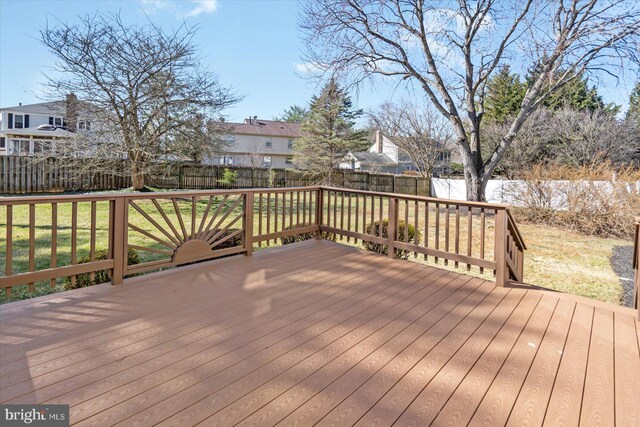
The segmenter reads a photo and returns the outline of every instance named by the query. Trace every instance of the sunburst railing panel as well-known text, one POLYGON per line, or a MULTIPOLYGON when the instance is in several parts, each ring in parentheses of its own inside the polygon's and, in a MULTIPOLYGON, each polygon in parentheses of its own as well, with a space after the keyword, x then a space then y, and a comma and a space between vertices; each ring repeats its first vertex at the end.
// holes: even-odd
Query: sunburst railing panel
POLYGON ((214 258, 244 251, 245 211, 246 193, 227 194, 203 194, 178 196, 143 198, 137 197, 128 199, 126 245, 128 250, 135 251, 141 262, 137 264, 126 263, 125 274, 130 274, 214 258))

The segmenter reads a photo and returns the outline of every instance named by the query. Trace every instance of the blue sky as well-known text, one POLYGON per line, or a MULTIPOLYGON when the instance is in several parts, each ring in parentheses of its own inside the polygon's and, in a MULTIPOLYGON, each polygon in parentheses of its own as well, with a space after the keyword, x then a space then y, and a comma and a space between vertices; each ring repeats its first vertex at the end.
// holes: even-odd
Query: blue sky
MULTIPOLYGON (((195 39, 204 59, 204 63, 217 73, 222 83, 233 87, 244 99, 225 113, 230 120, 238 121, 250 115, 270 119, 292 104, 307 104, 312 94, 318 90, 317 83, 304 77, 304 66, 301 59, 302 44, 297 27, 298 3, 294 0, 269 1, 179 0, 69 1, 0 0, 0 106, 37 102, 44 76, 55 59, 40 43, 38 30, 47 23, 58 19, 73 22, 79 14, 120 10, 125 22, 145 24, 145 13, 157 24, 168 29, 179 26, 183 21, 200 27, 195 39)), ((354 95, 354 102, 359 108, 372 109, 390 97, 403 97, 404 89, 396 89, 394 85, 378 83, 361 87, 354 95)), ((635 76, 623 76, 619 82, 610 79, 601 82, 600 90, 606 101, 626 105, 635 76)))

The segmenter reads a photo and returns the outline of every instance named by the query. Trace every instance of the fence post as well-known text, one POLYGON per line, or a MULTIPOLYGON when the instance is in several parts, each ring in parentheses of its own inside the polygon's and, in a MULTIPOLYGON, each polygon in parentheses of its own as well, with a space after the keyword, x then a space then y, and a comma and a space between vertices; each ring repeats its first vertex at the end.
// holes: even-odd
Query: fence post
MULTIPOLYGON (((388 240, 387 244, 388 248, 388 257, 393 259, 395 256, 395 241, 397 237, 397 228, 398 208, 397 199, 393 197, 389 197, 389 204, 388 208, 389 212, 388 225, 388 240)), ((381 230, 384 224, 380 224, 381 230)))
MULTIPOLYGON (((319 228, 322 226, 323 220, 323 191, 322 187, 318 187, 316 191, 316 215, 315 220, 316 218, 316 224, 319 228)), ((322 240, 322 231, 319 229, 316 235, 316 240, 322 240)))
POLYGON ((127 228, 125 223, 126 215, 127 199, 123 197, 116 197, 113 203, 112 221, 113 227, 111 237, 111 246, 113 249, 113 263, 112 284, 115 285, 121 284, 123 280, 124 270, 124 266, 127 259, 125 252, 125 235, 127 228))
POLYGON ((506 261, 506 249, 507 227, 507 223, 506 210, 503 208, 496 209, 495 224, 494 258, 496 263, 496 285, 504 287, 509 277, 506 261))
POLYGON ((244 207, 244 244, 246 252, 245 253, 246 256, 251 256, 253 251, 253 235, 254 213, 254 194, 251 190, 245 194, 244 207))

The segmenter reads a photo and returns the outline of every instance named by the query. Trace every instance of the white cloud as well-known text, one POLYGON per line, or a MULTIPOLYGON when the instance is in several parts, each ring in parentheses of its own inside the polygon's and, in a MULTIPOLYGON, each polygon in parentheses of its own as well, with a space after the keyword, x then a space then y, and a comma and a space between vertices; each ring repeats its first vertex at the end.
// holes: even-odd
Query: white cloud
POLYGON ((215 12, 218 7, 218 0, 192 0, 188 1, 154 0, 139 0, 145 13, 150 14, 161 12, 168 12, 180 17, 188 18, 215 12))
POLYGON ((302 74, 313 73, 324 71, 326 67, 321 64, 310 62, 305 62, 303 63, 296 63, 295 66, 295 70, 300 73, 302 74))
POLYGON ((217 10, 218 4, 218 0, 195 0, 191 2, 196 4, 196 6, 184 16, 189 17, 194 17, 199 15, 203 13, 211 13, 217 10))

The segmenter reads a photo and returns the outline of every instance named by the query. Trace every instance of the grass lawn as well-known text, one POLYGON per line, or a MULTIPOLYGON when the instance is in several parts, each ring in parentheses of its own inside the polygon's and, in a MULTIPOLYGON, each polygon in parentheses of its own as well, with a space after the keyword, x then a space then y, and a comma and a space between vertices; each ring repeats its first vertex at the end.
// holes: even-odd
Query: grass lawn
MULTIPOLYGON (((622 288, 609 260, 615 246, 633 245, 631 241, 591 237, 555 228, 521 223, 520 228, 528 247, 525 257, 525 282, 561 291, 619 304, 622 294, 622 288)), ((13 258, 12 267, 14 272, 28 272, 29 226, 29 206, 14 206, 13 211, 13 258)), ((35 264, 36 270, 50 267, 51 248, 51 205, 36 205, 35 216, 35 264)), ((58 208, 57 266, 71 264, 71 203, 60 203, 58 208)), ((88 201, 77 204, 77 259, 88 256, 90 247, 91 205, 88 201)), ((108 240, 108 202, 97 202, 96 207, 96 250, 106 249, 108 240)), ((170 242, 159 228, 148 221, 134 209, 129 208, 129 222, 165 241, 170 242)), ((208 199, 201 199, 196 202, 195 227, 197 232, 206 211, 208 222, 223 200, 215 197, 207 210, 208 199)), ((280 213, 278 229, 290 225, 290 218, 295 224, 297 200, 293 200, 293 211, 290 199, 283 205, 280 194, 278 209, 280 213)), ((219 225, 217 218, 213 224, 220 228, 230 223, 242 210, 242 205, 233 206, 234 199, 230 197, 220 209, 219 220, 229 210, 229 214, 219 225)), ((129 230, 129 244, 155 249, 168 250, 165 246, 133 230, 129 230)), ((5 259, 6 207, 0 206, 0 263, 0 274, 5 274, 5 259)), ((150 201, 142 201, 137 204, 170 234, 174 235, 161 214, 150 201)), ((192 203, 190 199, 181 199, 178 206, 186 233, 190 234, 192 218, 192 203)), ((173 205, 170 201, 159 201, 160 205, 179 235, 183 233, 173 205)), ((35 296, 63 290, 65 279, 58 279, 53 290, 48 282, 37 283, 35 296)), ((493 219, 487 216, 486 257, 492 260, 493 246, 493 219)), ((154 252, 138 251, 142 262, 167 258, 167 255, 154 252)), ((472 255, 479 256, 479 243, 476 238, 479 219, 474 215, 472 255)), ((12 300, 22 299, 30 296, 26 285, 13 288, 12 300)), ((467 218, 464 214, 460 220, 461 242, 466 242, 467 218)), ((430 215, 429 228, 430 246, 435 235, 435 215, 430 215)), ((423 211, 417 221, 423 244, 425 224, 423 211)), ((257 198, 254 225, 256 234, 260 224, 257 198)), ((491 279, 489 272, 481 275, 475 266, 469 273, 491 279)), ((406 213, 410 224, 415 224, 413 208, 406 213)), ((411 254, 411 260, 433 264, 433 260, 424 261, 421 255, 416 258, 411 254)), ((262 229, 266 232, 267 218, 262 212, 262 229)), ((444 232, 440 232, 440 248, 445 248, 444 232)), ((351 220, 352 230, 355 225, 355 198, 351 220)), ((373 218, 378 219, 380 206, 377 202, 373 218)), ((275 230, 275 222, 273 214, 270 219, 271 232, 275 230)), ((453 262, 445 267, 442 261, 437 266, 453 270, 453 262)), ((358 214, 359 223, 358 231, 362 231, 362 217, 358 214)), ((386 219, 387 207, 385 202, 381 208, 386 219)), ((354 245, 353 238, 349 243, 345 238, 338 242, 354 245)), ((5 302, 4 293, 0 293, 0 303, 5 302)), ((467 272, 465 265, 461 265, 460 272, 467 272)), ((404 218, 404 211, 401 205, 400 218, 404 218)), ((272 195, 271 208, 276 208, 272 195)), ((466 247, 461 247, 461 253, 466 253, 466 247)), ((453 236, 454 220, 450 225, 453 236)), ((232 228, 241 226, 239 221, 232 228)), ((358 206, 364 206, 361 198, 358 206)), ((348 223, 345 214, 344 227, 348 223)), ((266 197, 262 203, 266 207, 266 197)))

